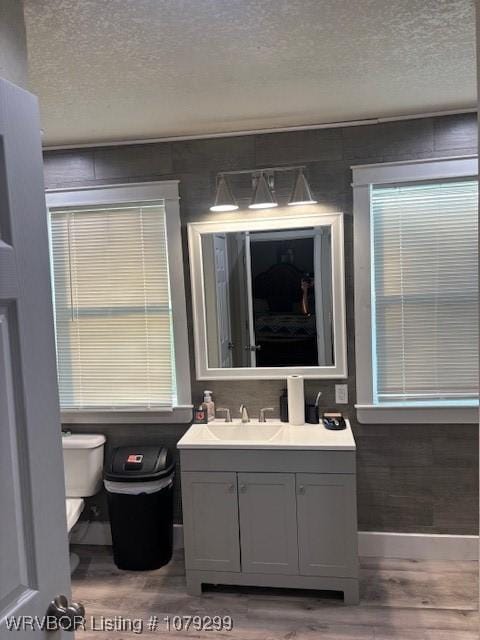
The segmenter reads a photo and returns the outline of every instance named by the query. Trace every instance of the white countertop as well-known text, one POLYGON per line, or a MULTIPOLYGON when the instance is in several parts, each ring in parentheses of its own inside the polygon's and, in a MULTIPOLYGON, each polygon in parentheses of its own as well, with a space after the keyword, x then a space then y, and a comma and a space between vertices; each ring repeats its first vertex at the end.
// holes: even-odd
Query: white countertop
POLYGON ((242 423, 238 420, 228 423, 221 419, 217 419, 206 424, 193 424, 177 444, 178 449, 230 449, 311 450, 332 450, 353 451, 357 449, 349 421, 346 420, 347 427, 341 431, 328 430, 321 424, 306 424, 299 426, 295 426, 275 420, 269 420, 264 423, 254 422, 242 423))

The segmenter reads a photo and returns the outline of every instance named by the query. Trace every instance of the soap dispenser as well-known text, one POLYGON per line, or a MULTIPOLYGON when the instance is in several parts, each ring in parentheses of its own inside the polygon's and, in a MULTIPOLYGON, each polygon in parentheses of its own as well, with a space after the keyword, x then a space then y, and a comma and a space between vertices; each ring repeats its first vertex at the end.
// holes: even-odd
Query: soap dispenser
POLYGON ((215 419, 215 404, 212 397, 213 392, 209 390, 205 390, 204 393, 203 406, 206 410, 209 422, 215 419))

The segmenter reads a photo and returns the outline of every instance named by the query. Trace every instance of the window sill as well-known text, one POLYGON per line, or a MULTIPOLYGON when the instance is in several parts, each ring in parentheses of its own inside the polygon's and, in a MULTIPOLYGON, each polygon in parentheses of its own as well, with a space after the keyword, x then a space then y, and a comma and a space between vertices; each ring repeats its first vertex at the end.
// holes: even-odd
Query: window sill
POLYGON ((358 422, 362 424, 410 424, 414 423, 421 424, 477 424, 479 420, 478 402, 474 403, 441 406, 430 404, 415 404, 399 406, 395 405, 355 405, 358 422))
POLYGON ((114 411, 93 411, 79 410, 61 411, 61 420, 62 424, 187 424, 192 422, 192 405, 175 406, 172 410, 114 411))

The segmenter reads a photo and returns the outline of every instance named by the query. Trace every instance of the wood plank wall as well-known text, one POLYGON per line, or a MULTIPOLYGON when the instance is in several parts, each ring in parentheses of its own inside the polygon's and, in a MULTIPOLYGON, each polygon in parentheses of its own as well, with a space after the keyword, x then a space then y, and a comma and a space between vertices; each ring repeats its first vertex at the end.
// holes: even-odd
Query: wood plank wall
MULTIPOLYGON (((185 224, 206 218, 214 195, 215 176, 217 171, 287 164, 306 164, 310 183, 321 204, 345 212, 346 282, 349 377, 349 405, 344 408, 352 423, 358 447, 358 489, 359 529, 364 530, 456 534, 478 534, 478 429, 473 425, 361 425, 356 422, 354 408, 355 388, 353 292, 353 228, 351 178, 350 165, 477 153, 476 120, 474 113, 363 126, 164 143, 45 152, 45 180, 48 187, 84 186, 95 184, 175 178, 180 180, 181 213, 184 236, 184 259, 187 266, 185 224)), ((277 405, 282 383, 277 381, 207 383, 213 389, 218 405, 235 408, 243 401, 254 414, 262 406, 277 405)), ((110 446, 136 442, 145 443, 161 441, 173 447, 187 427, 183 425, 110 425, 94 429, 107 434, 110 446)), ((323 405, 333 405, 334 381, 308 384, 311 390, 323 390, 323 405)), ((107 519, 104 495, 90 501, 100 506, 99 519, 107 519)), ((192 365, 193 393, 196 400, 200 400, 203 383, 196 381, 192 365)), ((181 522, 181 505, 177 489, 176 520, 181 522)), ((192 347, 191 307, 187 308, 192 347)), ((72 430, 89 432, 93 428, 76 426, 72 430)), ((280 186, 280 195, 285 195, 288 185, 280 186)), ((190 299, 187 267, 187 301, 190 299)))

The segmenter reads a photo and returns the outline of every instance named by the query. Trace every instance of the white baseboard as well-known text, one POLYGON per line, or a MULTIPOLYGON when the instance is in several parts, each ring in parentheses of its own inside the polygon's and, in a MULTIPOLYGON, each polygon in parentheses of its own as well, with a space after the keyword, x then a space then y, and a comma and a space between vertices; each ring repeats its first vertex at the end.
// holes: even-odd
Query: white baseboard
POLYGON ((454 535, 432 534, 368 532, 359 532, 358 536, 359 550, 359 555, 365 557, 378 557, 423 560, 445 560, 468 561, 478 561, 479 555, 479 537, 471 535, 454 535))
MULTIPOLYGON (((358 532, 359 555, 365 557, 380 557, 405 559, 426 560, 478 561, 479 555, 479 536, 403 533, 365 532, 358 532)), ((100 521, 80 521, 73 529, 71 535, 71 542, 75 544, 104 545, 112 545, 109 523, 100 521)), ((174 527, 174 549, 183 548, 183 526, 177 523, 174 527)))

